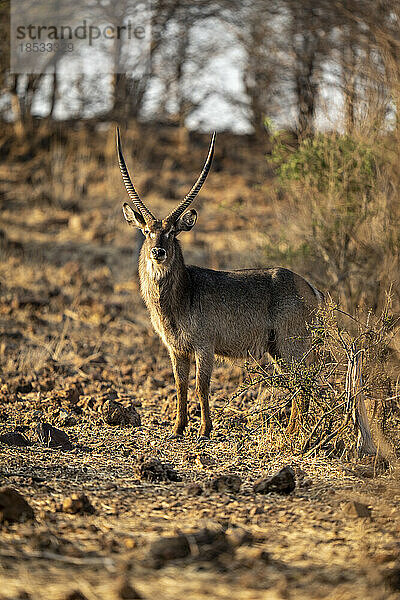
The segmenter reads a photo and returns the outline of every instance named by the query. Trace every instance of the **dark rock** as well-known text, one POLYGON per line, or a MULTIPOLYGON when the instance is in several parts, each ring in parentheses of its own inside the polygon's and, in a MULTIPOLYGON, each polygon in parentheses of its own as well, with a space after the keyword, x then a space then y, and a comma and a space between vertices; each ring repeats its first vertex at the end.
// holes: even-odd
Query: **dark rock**
POLYGON ((180 559, 190 556, 199 560, 213 560, 223 553, 232 553, 233 549, 225 533, 221 530, 216 530, 204 529, 191 534, 182 534, 172 537, 162 538, 152 543, 149 550, 149 559, 153 566, 157 568, 162 566, 167 562, 171 560, 180 559))
POLYGON ((20 590, 18 593, 18 597, 17 595, 16 600, 31 600, 32 598, 32 596, 25 590, 20 590))
POLYGON ((206 484, 206 489, 210 491, 221 492, 230 492, 235 493, 239 491, 242 483, 240 477, 233 475, 221 475, 209 480, 206 484))
POLYGON ((270 553, 262 549, 260 550, 258 550, 258 559, 263 562, 267 564, 271 562, 271 557, 270 553))
POLYGON ((134 427, 141 427, 141 417, 133 406, 126 407, 122 404, 111 399, 105 401, 102 407, 102 414, 105 422, 110 425, 130 425, 134 427))
POLYGON ((148 459, 144 459, 142 463, 139 468, 139 473, 141 478, 151 482, 166 482, 168 481, 179 482, 183 480, 180 476, 170 465, 161 463, 160 459, 153 458, 148 459))
POLYGON ((65 600, 87 600, 87 598, 83 593, 78 590, 75 590, 71 592, 66 595, 65 600))
POLYGON ((366 505, 362 503, 355 501, 348 501, 343 506, 343 512, 348 516, 355 518, 371 518, 371 509, 366 505))
POLYGON ((85 494, 79 494, 75 493, 70 496, 64 499, 62 505, 62 511, 71 514, 92 514, 96 511, 88 498, 85 494))
POLYGON ((143 598, 137 591, 135 588, 133 588, 127 579, 123 578, 117 586, 117 597, 123 600, 138 600, 143 598))
POLYGON ((27 447, 31 445, 30 440, 26 436, 19 432, 15 431, 14 432, 6 433, 0 436, 0 442, 10 446, 21 447, 27 447))
POLYGON ((383 575, 383 579, 386 586, 388 588, 392 591, 400 591, 400 566, 397 566, 387 571, 383 575))
POLYGON ((272 493, 276 493, 284 495, 290 494, 295 489, 296 483, 294 470, 289 466, 285 466, 278 473, 266 478, 261 478, 255 482, 254 487, 253 485, 254 492, 263 494, 272 493))
POLYGON ((64 391, 67 396, 67 399, 70 404, 76 404, 79 400, 80 395, 83 393, 82 385, 80 381, 74 381, 76 382, 71 382, 65 389, 64 391))
POLYGON ((68 435, 63 431, 54 427, 48 423, 41 422, 37 425, 36 429, 40 442, 46 446, 52 448, 60 448, 64 450, 69 450, 73 448, 73 446, 69 439, 68 435))
POLYGON ((26 383, 18 385, 15 390, 17 393, 21 393, 24 394, 32 392, 33 389, 31 381, 26 383))
POLYGON ((202 494, 203 492, 203 487, 198 483, 193 482, 186 486, 185 490, 184 490, 186 495, 191 496, 198 496, 202 494))
POLYGON ((34 514, 33 510, 20 493, 14 489, 9 487, 0 488, 0 522, 8 521, 9 522, 19 522, 34 518, 34 514))
POLYGON ((191 551, 189 541, 185 535, 182 534, 177 536, 162 538, 152 543, 149 552, 149 559, 160 566, 167 561, 177 559, 184 558, 190 555, 191 551))

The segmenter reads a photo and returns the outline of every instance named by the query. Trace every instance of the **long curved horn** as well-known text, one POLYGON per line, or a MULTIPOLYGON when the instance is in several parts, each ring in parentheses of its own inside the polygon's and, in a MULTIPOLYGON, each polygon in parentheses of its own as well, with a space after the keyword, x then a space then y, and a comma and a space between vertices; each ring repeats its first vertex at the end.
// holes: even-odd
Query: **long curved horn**
POLYGON ((131 181, 128 170, 126 166, 121 147, 121 144, 119 128, 118 126, 116 129, 116 145, 119 164, 123 180, 124 183, 129 196, 136 207, 142 215, 146 222, 157 220, 154 216, 147 208, 140 198, 135 189, 131 181))
POLYGON ((194 199, 200 190, 207 176, 210 169, 213 157, 216 137, 216 133, 214 130, 210 144, 208 154, 202 170, 196 182, 180 204, 166 217, 166 220, 176 221, 191 203, 194 199))

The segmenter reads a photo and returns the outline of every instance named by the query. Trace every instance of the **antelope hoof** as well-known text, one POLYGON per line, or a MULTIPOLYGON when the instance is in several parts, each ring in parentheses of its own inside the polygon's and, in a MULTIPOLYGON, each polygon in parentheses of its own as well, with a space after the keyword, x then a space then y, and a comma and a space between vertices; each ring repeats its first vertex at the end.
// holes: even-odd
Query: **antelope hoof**
POLYGON ((172 433, 168 436, 168 440, 172 440, 181 441, 183 440, 183 434, 176 433, 172 433))
POLYGON ((172 432, 171 439, 179 439, 183 437, 184 431, 187 425, 187 423, 177 422, 174 427, 172 432))
POLYGON ((201 439, 209 439, 212 429, 212 425, 210 424, 206 424, 208 425, 202 425, 199 431, 198 438, 201 439))
POLYGON ((199 443, 209 442, 210 440, 210 435, 206 436, 199 433, 196 438, 196 441, 199 443))

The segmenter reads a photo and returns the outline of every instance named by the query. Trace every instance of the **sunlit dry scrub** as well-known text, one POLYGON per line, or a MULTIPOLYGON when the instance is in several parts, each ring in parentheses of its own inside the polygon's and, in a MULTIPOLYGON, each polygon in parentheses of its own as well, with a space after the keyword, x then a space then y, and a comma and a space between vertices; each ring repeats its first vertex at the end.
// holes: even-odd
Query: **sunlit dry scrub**
POLYGON ((355 317, 343 312, 330 299, 320 311, 310 328, 315 362, 308 368, 304 362, 289 369, 283 364, 277 364, 275 370, 252 361, 247 364, 247 376, 235 394, 234 399, 252 389, 257 390, 256 406, 249 408, 248 425, 253 434, 257 432, 260 450, 271 456, 275 453, 313 455, 321 451, 327 456, 353 458, 374 455, 379 464, 380 459, 393 460, 396 454, 397 430, 399 423, 399 393, 397 375, 397 358, 390 346, 399 329, 399 319, 393 320, 390 314, 390 298, 378 318, 370 312, 358 311, 355 317), (372 430, 376 445, 370 444, 362 437, 355 408, 362 398, 366 405, 368 424, 372 430), (355 361, 359 370, 358 381, 351 381, 355 361))

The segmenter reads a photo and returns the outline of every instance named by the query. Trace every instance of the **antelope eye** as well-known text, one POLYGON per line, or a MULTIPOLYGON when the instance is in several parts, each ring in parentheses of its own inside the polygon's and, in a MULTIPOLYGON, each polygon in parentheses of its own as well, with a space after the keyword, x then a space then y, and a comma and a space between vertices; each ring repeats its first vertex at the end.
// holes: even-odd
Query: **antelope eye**
POLYGON ((150 233, 150 230, 146 228, 145 230, 144 228, 144 234, 147 235, 150 233))

